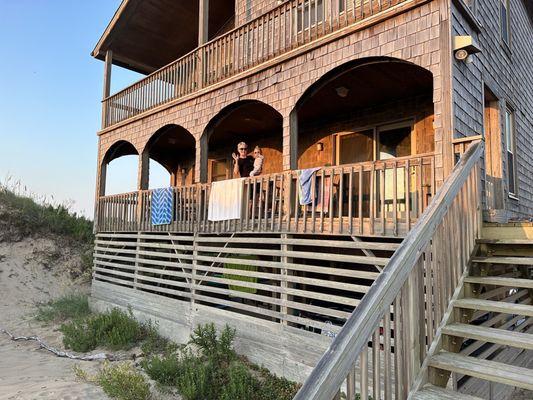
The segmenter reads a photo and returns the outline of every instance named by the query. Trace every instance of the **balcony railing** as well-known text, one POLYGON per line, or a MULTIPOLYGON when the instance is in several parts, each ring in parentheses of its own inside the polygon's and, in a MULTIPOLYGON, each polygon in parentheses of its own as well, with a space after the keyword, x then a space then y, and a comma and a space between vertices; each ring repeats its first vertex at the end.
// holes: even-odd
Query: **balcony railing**
POLYGON ((175 99, 182 97, 221 81, 350 25, 362 21, 391 8, 400 6, 404 3, 416 3, 416 0, 291 0, 285 2, 267 13, 205 44, 127 88, 105 99, 104 106, 103 127, 108 127, 175 99))
POLYGON ((300 205, 298 171, 290 171, 245 179, 241 218, 217 222, 208 220, 208 213, 211 184, 199 184, 173 188, 174 194, 172 223, 164 226, 153 226, 151 222, 151 190, 101 197, 97 205, 97 231, 103 232, 159 231, 211 233, 215 232, 316 233, 388 236, 404 236, 424 210, 435 192, 434 159, 432 153, 388 160, 322 168, 313 175, 311 186, 311 198, 315 200, 307 205, 300 205))

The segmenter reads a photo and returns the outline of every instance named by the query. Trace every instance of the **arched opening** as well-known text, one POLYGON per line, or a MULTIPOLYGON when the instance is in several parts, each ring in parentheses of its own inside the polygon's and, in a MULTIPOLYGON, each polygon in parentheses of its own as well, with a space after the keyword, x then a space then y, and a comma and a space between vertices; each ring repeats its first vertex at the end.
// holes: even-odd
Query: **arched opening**
POLYGON ((233 173, 232 154, 237 152, 237 143, 246 142, 248 146, 248 152, 252 154, 254 147, 259 146, 262 151, 264 158, 261 174, 281 172, 283 168, 282 158, 283 138, 282 117, 280 113, 270 106, 259 101, 241 101, 226 107, 215 116, 208 124, 201 139, 202 157, 201 180, 205 182, 219 181, 236 177, 233 173))
POLYGON ((397 221, 417 218, 428 203, 434 191, 433 177, 434 128, 433 77, 430 71, 411 63, 396 59, 377 57, 350 62, 333 69, 308 88, 297 103, 290 116, 291 168, 296 169, 343 165, 344 170, 338 169, 320 184, 330 188, 325 195, 333 198, 333 211, 335 215, 345 215, 360 218, 379 219, 382 231, 388 230, 387 223, 395 229, 397 221))
POLYGON ((113 144, 107 151, 103 158, 100 170, 99 191, 100 196, 131 192, 137 190, 137 181, 138 153, 135 147, 131 143, 121 140, 113 144))
POLYGON ((433 108, 433 76, 428 70, 404 61, 387 58, 371 58, 347 63, 329 72, 308 88, 296 105, 291 114, 291 168, 306 168, 356 163, 434 152, 433 108))
POLYGON ((143 157, 147 162, 149 159, 149 168, 147 165, 143 174, 149 176, 148 183, 148 188, 152 188, 164 186, 182 186, 194 183, 195 148, 195 139, 186 129, 177 125, 171 124, 163 127, 154 133, 147 143, 143 152, 143 157))

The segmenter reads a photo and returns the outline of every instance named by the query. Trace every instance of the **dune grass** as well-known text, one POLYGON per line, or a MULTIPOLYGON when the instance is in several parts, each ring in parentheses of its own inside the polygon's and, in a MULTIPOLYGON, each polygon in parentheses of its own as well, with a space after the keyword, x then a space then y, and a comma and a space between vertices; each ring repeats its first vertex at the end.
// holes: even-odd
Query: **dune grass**
POLYGON ((0 219, 6 224, 19 230, 23 236, 29 236, 36 233, 51 233, 64 236, 81 242, 87 244, 92 243, 94 239, 92 222, 83 216, 78 215, 70 210, 70 205, 58 203, 36 195, 26 190, 20 189, 20 184, 10 184, 9 178, 6 183, 0 183, 0 219))
POLYGON ((37 313, 35 317, 37 321, 46 322, 61 322, 70 319, 79 319, 88 316, 91 312, 89 308, 88 296, 80 294, 69 294, 38 307, 37 313))

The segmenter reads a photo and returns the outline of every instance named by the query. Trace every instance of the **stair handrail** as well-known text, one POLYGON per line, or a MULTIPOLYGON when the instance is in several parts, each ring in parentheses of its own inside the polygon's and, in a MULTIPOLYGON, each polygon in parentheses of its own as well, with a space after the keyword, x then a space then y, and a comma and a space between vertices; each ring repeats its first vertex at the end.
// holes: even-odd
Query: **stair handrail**
MULTIPOLYGON (((476 192, 473 196, 477 206, 472 235, 478 236, 481 218, 479 171, 479 163, 483 153, 484 143, 479 141, 471 144, 455 166, 452 172, 427 208, 391 258, 387 266, 374 282, 369 290, 355 309, 296 395, 293 400, 330 400, 334 398, 340 398, 339 391, 345 379, 349 380, 356 361, 370 341, 384 315, 389 318, 387 311, 398 297, 402 288, 411 277, 416 265, 420 263, 420 256, 431 242, 433 235, 443 220, 450 207, 460 192, 462 197, 466 196, 461 190, 467 181, 472 181, 476 192)), ((355 386, 352 379, 352 395, 354 395, 355 386)), ((403 388, 403 393, 407 392, 409 388, 403 388)), ((407 387, 412 383, 408 378, 407 387)), ((416 376, 416 368, 412 372, 416 376)), ((397 394, 397 398, 405 397, 397 394)), ((400 351, 398 347, 394 351, 400 351)))

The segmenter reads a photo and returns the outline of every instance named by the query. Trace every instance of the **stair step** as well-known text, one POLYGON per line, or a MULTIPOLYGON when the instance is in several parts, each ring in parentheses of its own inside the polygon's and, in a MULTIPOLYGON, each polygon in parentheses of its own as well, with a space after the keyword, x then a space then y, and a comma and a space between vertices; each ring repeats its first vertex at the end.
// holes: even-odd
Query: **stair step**
POLYGON ((479 398, 458 392, 446 389, 436 386, 427 384, 429 385, 424 386, 421 390, 414 394, 413 400, 483 400, 479 398))
POLYGON ((442 351, 430 358, 429 364, 431 367, 474 377, 490 381, 504 384, 530 390, 533 390, 533 370, 528 368, 518 367, 502 363, 489 360, 483 360, 472 357, 459 355, 459 354, 442 351))
POLYGON ((480 326, 456 323, 445 326, 443 329, 443 333, 447 335, 471 339, 498 344, 511 346, 521 349, 533 350, 533 335, 527 333, 523 333, 501 329, 491 328, 480 326))
POLYGON ((477 239, 476 242, 480 244, 487 244, 508 245, 533 245, 533 239, 477 239))
POLYGON ((499 264, 522 265, 526 265, 533 266, 533 257, 473 257, 472 262, 476 263, 499 264))
POLYGON ((533 306, 524 304, 509 303, 498 301, 475 299, 468 298, 466 299, 459 299, 454 301, 454 307, 458 308, 462 308, 475 310, 490 311, 494 312, 533 317, 533 306))
POLYGON ((487 285, 504 286, 516 288, 524 288, 533 289, 533 279, 514 278, 506 277, 477 277, 472 276, 464 278, 466 283, 471 283, 487 285))

